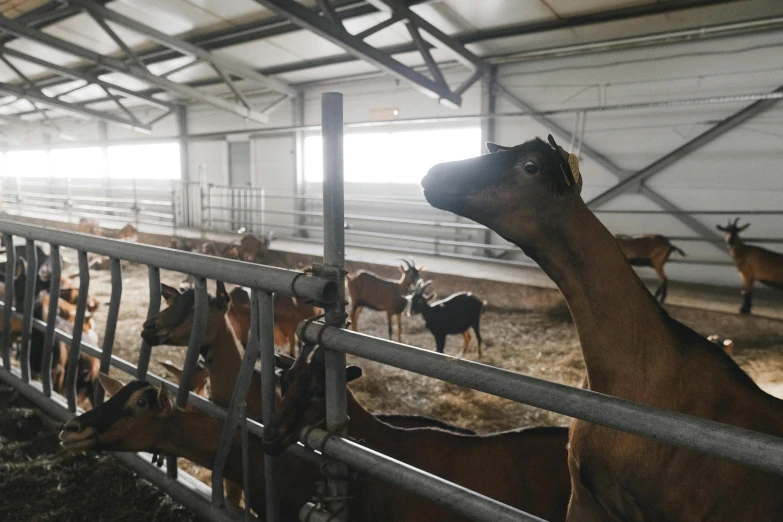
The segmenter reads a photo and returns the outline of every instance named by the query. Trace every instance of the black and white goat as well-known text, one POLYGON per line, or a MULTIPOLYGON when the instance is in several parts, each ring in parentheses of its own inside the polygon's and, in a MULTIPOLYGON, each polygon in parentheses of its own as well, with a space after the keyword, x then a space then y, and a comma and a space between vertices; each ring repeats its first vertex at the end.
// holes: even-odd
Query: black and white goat
POLYGON ((407 297, 410 302, 408 314, 421 314, 424 318, 427 329, 435 336, 437 352, 443 354, 447 335, 463 333, 464 345, 457 357, 461 357, 465 354, 471 339, 468 329, 472 328, 476 336, 478 348, 478 357, 481 358, 481 350, 482 340, 480 332, 480 318, 486 303, 469 292, 458 292, 444 299, 431 303, 429 302, 436 297, 434 293, 427 293, 427 289, 431 285, 431 281, 424 282, 420 280, 416 283, 413 294, 407 297))

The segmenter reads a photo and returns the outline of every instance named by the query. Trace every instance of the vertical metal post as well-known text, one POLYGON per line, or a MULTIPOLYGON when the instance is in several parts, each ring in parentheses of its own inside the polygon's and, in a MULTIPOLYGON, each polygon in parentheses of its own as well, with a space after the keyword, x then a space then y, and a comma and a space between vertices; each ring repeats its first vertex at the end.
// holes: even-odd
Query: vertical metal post
MULTIPOLYGON (((120 305, 123 287, 122 282, 122 275, 121 260, 117 258, 111 258, 111 294, 109 307, 102 348, 102 353, 100 367, 101 372, 108 375, 111 365, 111 360, 120 305)), ((105 395, 102 386, 98 383, 96 387, 94 400, 96 407, 104 402, 105 395)))
POLYGON ((9 234, 3 234, 6 250, 6 274, 7 278, 5 286, 3 314, 3 336, 2 353, 4 368, 7 372, 11 370, 11 357, 12 321, 14 297, 14 287, 13 280, 15 273, 16 261, 13 240, 13 236, 9 234), (7 280, 10 276, 10 282, 7 280))
POLYGON ((72 220, 72 209, 73 205, 72 192, 72 181, 70 177, 65 179, 66 185, 66 210, 69 224, 72 220))
MULTIPOLYGON (((255 365, 260 353, 262 354, 262 411, 263 419, 270 419, 274 412, 275 388, 274 337, 273 303, 271 294, 254 289, 251 292, 251 320, 249 340, 232 394, 213 465, 212 484, 212 499, 213 507, 220 508, 224 506, 223 485, 224 468, 235 438, 238 423, 242 416, 242 411, 252 379, 255 365)), ((279 509, 277 475, 277 459, 265 455, 265 472, 266 522, 279 522, 279 509)), ((249 464, 244 462, 243 467, 249 464)))
MULTIPOLYGON (((322 94, 323 172, 324 170, 323 192, 324 264, 327 270, 332 269, 338 284, 338 297, 334 306, 326 307, 325 324, 342 328, 345 322, 344 269, 344 210, 343 159, 343 94, 330 92, 322 94)), ((346 359, 344 353, 328 350, 325 355, 326 367, 326 426, 330 433, 345 435, 347 431, 345 426, 347 417, 346 380, 346 359)), ((347 466, 331 459, 327 464, 329 471, 328 488, 330 497, 343 498, 347 497, 347 466)), ((335 514, 339 513, 342 520, 348 520, 347 502, 340 500, 329 503, 328 509, 335 514)))
MULTIPOLYGON (((262 409, 262 421, 266 426, 272 420, 275 410, 276 395, 275 382, 274 311, 274 303, 272 294, 253 290, 254 305, 257 301, 256 310, 261 361, 262 409)), ((265 494, 266 522, 278 522, 280 518, 279 501, 279 483, 278 458, 266 454, 264 458, 265 474, 265 494)))
POLYGON ((138 202, 138 196, 137 181, 135 177, 132 180, 133 204, 133 208, 136 230, 139 226, 139 212, 140 210, 138 202))
MULTIPOLYGON (((498 65, 490 65, 486 75, 482 82, 481 101, 481 112, 486 118, 482 119, 481 128, 481 135, 482 149, 484 143, 496 141, 496 120, 494 116, 496 112, 497 99, 499 88, 497 84, 498 65)), ((483 240, 485 244, 490 245, 492 241, 492 230, 486 229, 483 234, 483 240)), ((492 257, 492 251, 489 249, 485 249, 483 254, 487 257, 492 257)), ((455 235, 458 234, 459 229, 455 229, 455 235)))
POLYGON ((260 199, 261 199, 260 203, 261 207, 260 206, 261 226, 261 235, 266 237, 266 199, 265 188, 261 188, 260 199))
POLYGON ((52 353, 55 342, 60 342, 55 339, 55 331, 57 315, 58 315, 59 295, 61 280, 61 259, 59 246, 54 244, 50 244, 50 249, 49 260, 51 268, 50 273, 50 284, 49 289, 50 299, 47 314, 47 324, 44 339, 41 361, 41 377, 44 395, 48 397, 51 396, 52 388, 52 375, 50 370, 52 365, 52 353))
POLYGON ((22 338, 20 350, 20 358, 21 374, 23 382, 29 382, 30 376, 30 365, 29 358, 32 329, 33 310, 36 298, 35 293, 37 278, 37 255, 35 245, 35 241, 27 238, 26 243, 27 270, 26 275, 25 294, 23 304, 23 323, 22 338))
POLYGON ((189 227, 193 225, 191 218, 191 200, 189 191, 190 187, 189 148, 187 111, 187 106, 183 105, 177 105, 176 112, 180 152, 180 175, 182 186, 182 193, 183 225, 189 227))
POLYGON ((90 279, 89 270, 89 265, 86 251, 80 250, 78 252, 80 286, 77 300, 76 313, 73 328, 73 336, 66 366, 66 395, 69 411, 75 412, 78 405, 76 392, 77 378, 81 348, 81 342, 85 318, 90 279))
MULTIPOLYGON (((298 130, 294 134, 295 144, 295 169, 294 188, 293 193, 295 197, 293 202, 295 210, 302 212, 306 210, 306 200, 300 196, 304 196, 306 187, 304 169, 304 131, 298 130)), ((305 109, 304 94, 300 91, 296 97, 292 99, 293 125, 297 127, 302 127, 305 123, 305 109)), ((294 217, 296 225, 303 226, 307 217, 303 214, 299 214, 294 217)), ((307 231, 303 229, 297 229, 294 234, 303 237, 307 237, 307 231)))
MULTIPOLYGON (((194 317, 185 360, 183 366, 176 402, 176 407, 183 408, 187 405, 189 394, 192 388, 193 378, 197 369, 198 360, 206 331, 209 309, 206 281, 203 277, 196 277, 194 285, 195 291, 194 317)), ((172 478, 177 478, 177 458, 173 456, 167 456, 167 475, 172 478)), ((158 291, 161 286, 158 282, 158 291)))
MULTIPOLYGON (((149 303, 147 316, 147 320, 159 313, 161 305, 160 303, 161 297, 160 269, 153 266, 148 266, 149 296, 149 303)), ((145 342, 142 342, 137 365, 137 380, 144 380, 146 376, 151 356, 151 351, 152 347, 145 342)))

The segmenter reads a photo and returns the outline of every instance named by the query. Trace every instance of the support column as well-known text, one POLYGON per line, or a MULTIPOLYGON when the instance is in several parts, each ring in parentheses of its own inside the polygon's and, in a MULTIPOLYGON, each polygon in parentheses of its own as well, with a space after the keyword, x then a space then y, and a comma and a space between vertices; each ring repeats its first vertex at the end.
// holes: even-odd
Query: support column
MULTIPOLYGON (((304 132, 298 129, 293 136, 295 141, 294 148, 295 174, 293 195, 295 196, 293 208, 298 212, 304 212, 307 207, 304 197, 305 193, 304 152, 304 132)), ((305 109, 304 92, 299 92, 296 97, 292 98, 292 115, 293 125, 297 127, 303 127, 305 123, 305 109)), ((295 223, 299 226, 305 226, 306 218, 303 214, 295 215, 295 223)), ((307 229, 302 228, 295 230, 294 236, 308 237, 307 229)))
MULTIPOLYGON (((496 142, 496 119, 493 117, 496 112, 496 106, 498 91, 497 81, 498 65, 491 65, 488 69, 488 73, 482 81, 481 86, 481 113, 485 118, 481 120, 481 139, 482 153, 485 142, 496 142)), ((485 244, 490 245, 492 237, 492 231, 486 228, 483 240, 485 244)), ((487 257, 493 257, 491 249, 485 249, 483 254, 487 257)))
MULTIPOLYGON (((323 187, 324 265, 338 284, 338 297, 334 306, 327 307, 324 321, 326 325, 343 328, 345 321, 344 266, 345 245, 344 240, 343 128, 343 97, 341 93, 330 92, 322 94, 322 124, 324 171, 323 187)), ((347 436, 346 355, 337 351, 327 350, 325 355, 326 405, 326 427, 330 434, 347 436)), ((339 521, 348 521, 348 497, 347 466, 335 460, 329 460, 327 466, 328 471, 327 480, 328 496, 335 499, 327 504, 327 508, 339 521)))
MULTIPOLYGON (((191 207, 192 199, 190 196, 191 190, 189 160, 189 144, 188 131, 187 108, 185 105, 179 105, 176 110, 178 133, 178 138, 180 150, 181 190, 181 216, 182 220, 179 224, 185 227, 200 226, 193 217, 195 213, 191 207)), ((174 209, 175 223, 176 228, 176 220, 177 208, 174 209)))

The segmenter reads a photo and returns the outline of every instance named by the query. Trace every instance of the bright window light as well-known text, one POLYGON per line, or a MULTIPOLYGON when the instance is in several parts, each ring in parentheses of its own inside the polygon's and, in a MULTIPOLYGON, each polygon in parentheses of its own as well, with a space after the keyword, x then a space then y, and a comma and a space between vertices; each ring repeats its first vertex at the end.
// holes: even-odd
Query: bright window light
POLYGON ((108 170, 110 178, 119 179, 180 179, 181 175, 180 166, 180 152, 178 143, 161 143, 157 144, 108 146, 108 170))
MULTIPOLYGON (((344 138, 344 177, 346 182, 418 184, 431 166, 437 163, 458 160, 480 155, 480 127, 458 129, 391 132, 385 133, 346 134, 344 138)), ((313 136, 305 138, 305 180, 311 182, 321 182, 323 178, 322 149, 322 140, 320 136, 313 136)))
POLYGON ((63 178, 102 178, 104 174, 104 162, 100 147, 90 147, 88 148, 76 148, 54 149, 50 151, 51 167, 51 176, 63 178))
POLYGON ((5 175, 11 177, 19 177, 23 178, 36 177, 47 177, 50 175, 49 164, 49 157, 46 150, 30 150, 26 151, 10 151, 6 153, 5 170, 5 175))

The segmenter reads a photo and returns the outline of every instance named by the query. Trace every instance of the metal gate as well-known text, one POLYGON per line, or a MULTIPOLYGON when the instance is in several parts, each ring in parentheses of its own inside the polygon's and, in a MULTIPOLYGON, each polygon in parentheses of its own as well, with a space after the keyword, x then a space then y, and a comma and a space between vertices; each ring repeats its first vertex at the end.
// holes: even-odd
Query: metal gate
MULTIPOLYGON (((321 344, 327 351, 327 430, 308 429, 302 446, 295 445, 289 450, 302 458, 325 463, 334 471, 328 477, 346 476, 345 466, 440 504, 471 520, 488 522, 533 521, 537 518, 368 449, 345 438, 346 405, 345 354, 349 354, 669 444, 732 460, 783 476, 783 439, 538 379, 494 367, 344 330, 343 260, 344 254, 342 159, 342 96, 328 92, 323 98, 324 170, 324 264, 318 278, 298 272, 37 227, 0 219, 0 230, 9 246, 14 236, 25 238, 29 260, 35 257, 35 241, 50 243, 53 263, 52 292, 56 293, 60 274, 59 247, 69 247, 78 250, 81 282, 73 337, 55 329, 53 324, 32 319, 33 291, 26 291, 23 312, 12 310, 13 284, 5 285, 1 380, 10 385, 49 414, 64 420, 76 414, 75 375, 79 350, 100 358, 102 372, 112 367, 176 391, 178 407, 190 403, 225 422, 214 463, 211 495, 203 485, 176 471, 176 459, 169 458, 165 474, 150 464, 144 455, 117 454, 119 459, 205 518, 224 521, 239 519, 224 508, 222 477, 231 441, 238 428, 261 438, 264 429, 258 422, 244 418, 243 402, 257 358, 262 360, 263 422, 273 416, 274 398, 273 292, 315 300, 326 307, 325 321, 308 323, 303 330, 304 341, 321 344), (180 388, 147 372, 151 348, 143 344, 138 366, 111 355, 122 289, 121 259, 149 266, 150 299, 149 316, 158 312, 160 305, 160 268, 191 274, 196 277, 195 324, 187 351, 180 388), (189 392, 204 332, 207 307, 206 277, 251 287, 252 322, 250 338, 228 409, 223 409, 189 392), (80 340, 89 284, 88 251, 111 257, 112 295, 102 349, 80 340), (55 338, 72 343, 65 398, 51 393, 51 376, 44 372, 41 383, 31 381, 28 360, 31 328, 45 331, 47 348, 55 338), (12 368, 10 327, 12 312, 24 317, 20 368, 12 368)), ((272 457, 265 457, 266 521, 277 522, 277 461, 272 457)), ((310 505, 303 508, 309 522, 347 520, 346 514, 334 515, 310 505)), ((330 477, 329 489, 345 499, 346 482, 330 477)), ((14 273, 14 249, 7 247, 7 273, 14 273)))

